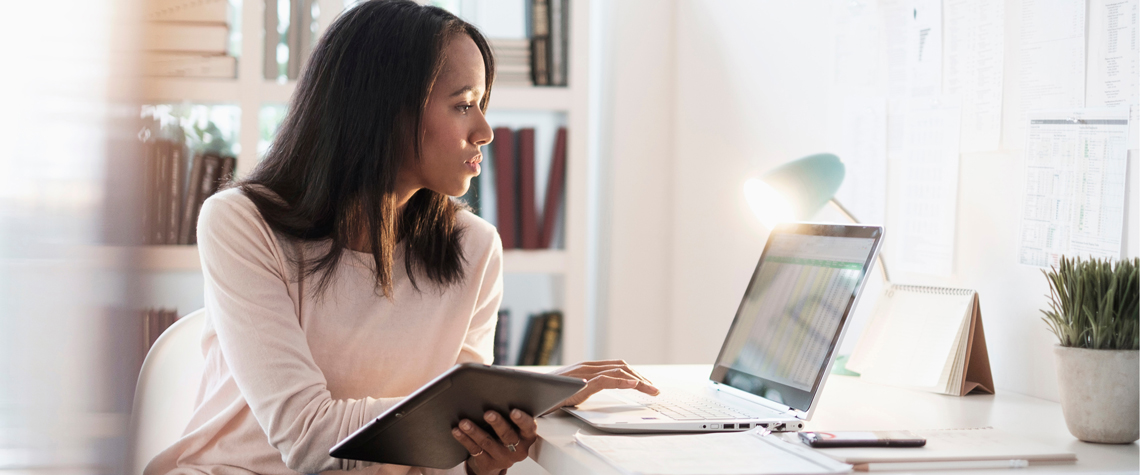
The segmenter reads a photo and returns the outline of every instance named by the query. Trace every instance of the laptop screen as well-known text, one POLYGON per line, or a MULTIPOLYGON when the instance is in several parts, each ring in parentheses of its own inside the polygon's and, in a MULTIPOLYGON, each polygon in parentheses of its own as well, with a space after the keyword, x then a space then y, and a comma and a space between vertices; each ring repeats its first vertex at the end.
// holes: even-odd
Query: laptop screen
POLYGON ((881 227, 867 226, 784 224, 772 232, 742 301, 713 371, 713 380, 803 411, 807 411, 838 346, 841 335, 874 257, 881 237, 881 227))

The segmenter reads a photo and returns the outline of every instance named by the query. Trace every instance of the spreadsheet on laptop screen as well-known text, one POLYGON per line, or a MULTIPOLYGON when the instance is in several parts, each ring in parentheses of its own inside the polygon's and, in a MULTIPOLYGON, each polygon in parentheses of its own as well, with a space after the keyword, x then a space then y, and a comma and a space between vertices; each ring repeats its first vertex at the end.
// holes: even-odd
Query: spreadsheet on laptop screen
POLYGON ((876 239, 775 233, 771 237, 765 256, 750 283, 718 365, 809 392, 824 366, 830 349, 835 342, 839 326, 863 275, 863 268, 875 244, 876 239))

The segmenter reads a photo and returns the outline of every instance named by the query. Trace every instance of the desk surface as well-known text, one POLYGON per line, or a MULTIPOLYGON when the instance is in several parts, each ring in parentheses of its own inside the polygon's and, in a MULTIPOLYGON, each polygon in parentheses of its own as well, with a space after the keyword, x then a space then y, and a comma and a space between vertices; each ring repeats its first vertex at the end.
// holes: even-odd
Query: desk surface
MULTIPOLYGON (((991 427, 1011 433, 1026 435, 1078 455, 1076 464, 1033 466, 1023 470, 1078 473, 1100 472, 1137 473, 1140 469, 1140 444, 1106 445, 1080 442, 1068 433, 1059 403, 1002 391, 995 395, 947 396, 865 383, 856 378, 832 375, 827 382, 819 406, 806 426, 806 430, 908 430, 991 427)), ((580 430, 592 434, 606 434, 591 428, 572 416, 559 412, 539 419, 539 440, 531 450, 531 457, 553 475, 568 474, 620 474, 613 467, 576 444, 573 435, 580 430)), ((676 365, 672 366, 637 366, 638 370, 656 383, 679 379, 706 380, 712 367, 705 365, 676 365)), ((1009 470, 968 470, 972 474, 1010 474, 1009 470)), ((922 474, 944 473, 929 471, 922 474)))

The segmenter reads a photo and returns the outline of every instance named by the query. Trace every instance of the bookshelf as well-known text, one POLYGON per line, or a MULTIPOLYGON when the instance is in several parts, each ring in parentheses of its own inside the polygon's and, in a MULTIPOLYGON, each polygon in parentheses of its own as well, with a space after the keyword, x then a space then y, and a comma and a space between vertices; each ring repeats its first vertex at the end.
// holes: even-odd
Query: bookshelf
MULTIPOLYGON (((587 182, 590 172, 586 154, 588 149, 588 109, 587 69, 589 0, 576 0, 569 3, 569 87, 495 87, 492 92, 491 109, 505 111, 557 112, 564 114, 568 133, 563 224, 563 248, 540 250, 505 250, 504 255, 504 271, 509 274, 558 274, 564 319, 562 341, 562 362, 570 362, 587 358, 589 350, 587 343, 586 204, 587 182)), ((262 21, 264 1, 246 0, 241 3, 241 32, 243 37, 237 79, 146 78, 142 92, 144 103, 171 103, 232 104, 240 108, 237 166, 237 177, 245 176, 258 161, 259 113, 264 105, 287 104, 296 84, 263 79, 262 21)), ((133 249, 117 247, 104 248, 102 260, 123 262, 125 256, 137 270, 153 273, 201 271, 196 245, 152 245, 133 249)))

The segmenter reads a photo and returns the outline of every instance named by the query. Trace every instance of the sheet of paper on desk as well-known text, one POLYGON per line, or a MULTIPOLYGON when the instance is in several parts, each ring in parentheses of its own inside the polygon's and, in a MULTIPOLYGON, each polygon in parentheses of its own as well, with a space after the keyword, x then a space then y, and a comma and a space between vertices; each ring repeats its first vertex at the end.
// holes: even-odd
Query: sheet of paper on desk
POLYGON ((888 463, 987 460, 1010 460, 1015 459, 1042 462, 1076 462, 1076 455, 1072 452, 1023 436, 987 427, 985 428, 911 431, 917 435, 928 440, 926 446, 918 448, 851 448, 815 449, 841 462, 853 464, 866 463, 888 463))
POLYGON ((820 474, 847 473, 851 471, 850 465, 837 462, 802 445, 790 443, 756 430, 744 432, 686 435, 642 436, 596 436, 579 433, 575 435, 577 443, 625 473, 643 475, 750 475, 773 474, 820 474))

